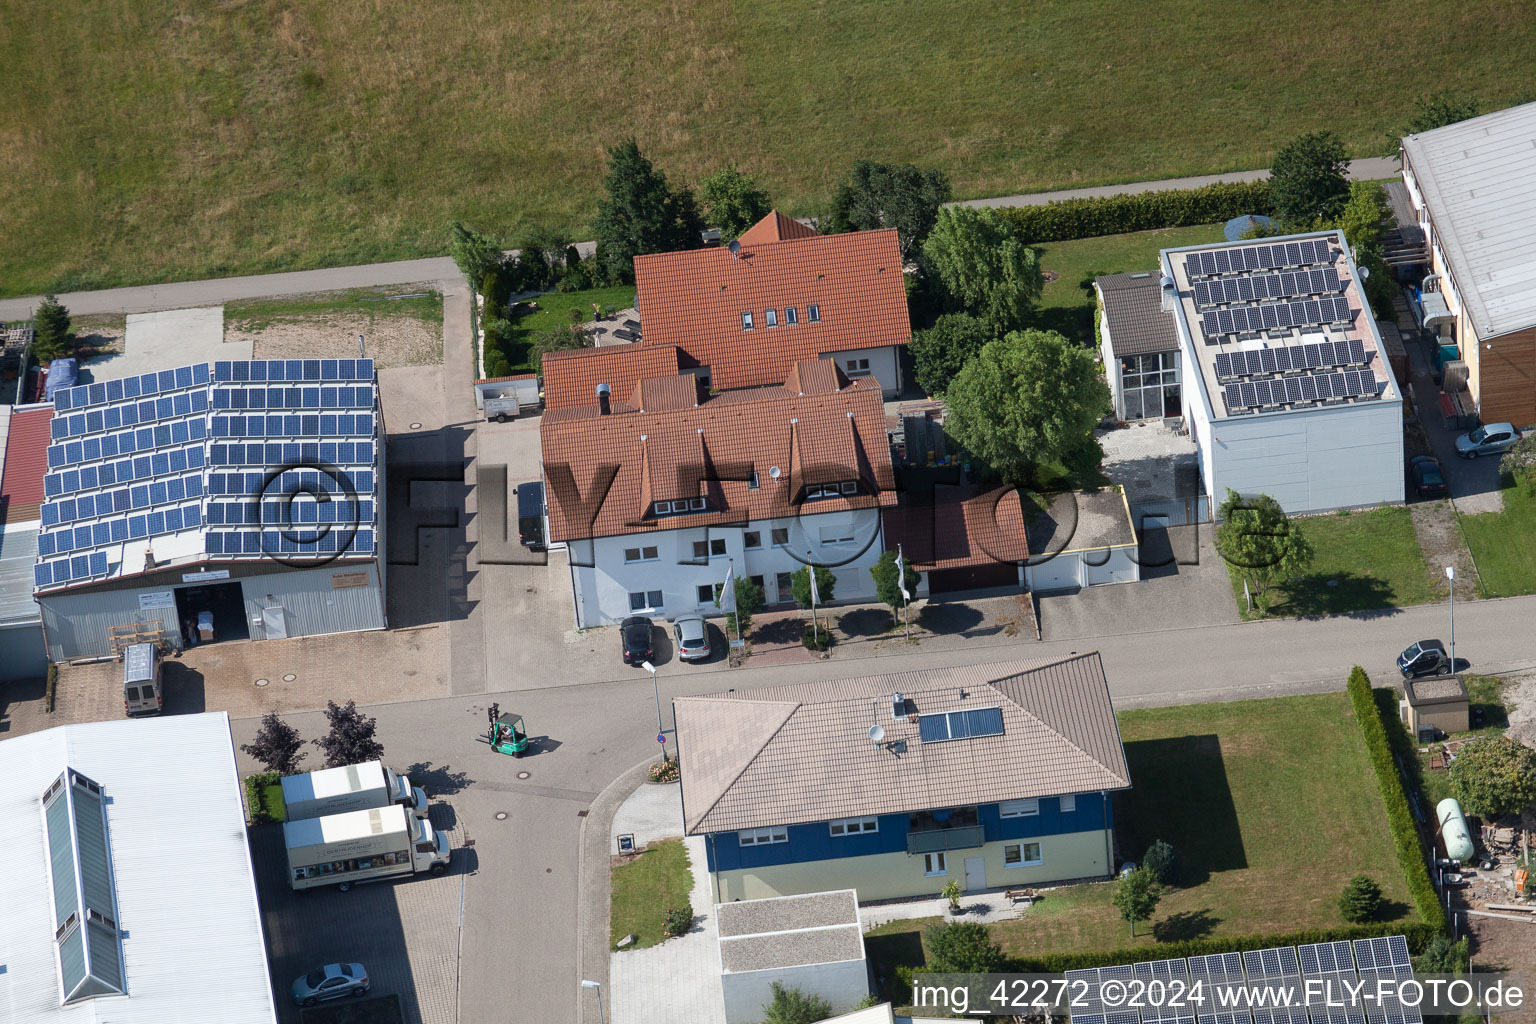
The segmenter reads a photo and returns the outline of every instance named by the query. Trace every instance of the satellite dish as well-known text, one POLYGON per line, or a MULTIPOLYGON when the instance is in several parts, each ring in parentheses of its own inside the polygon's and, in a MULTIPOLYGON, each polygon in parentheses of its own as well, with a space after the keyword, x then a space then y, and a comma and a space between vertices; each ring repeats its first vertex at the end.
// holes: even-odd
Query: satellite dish
POLYGON ((777 466, 771 466, 769 472, 770 477, 775 480, 779 479, 781 475, 781 469, 777 466))
POLYGON ((869 729, 868 735, 870 740, 874 745, 879 746, 883 742, 885 735, 885 731, 882 725, 876 724, 869 729))
POLYGON ((741 249, 741 243, 737 240, 732 240, 728 245, 728 249, 733 255, 738 253, 741 249))
POLYGON ((1358 270, 1359 275, 1362 280, 1367 279, 1370 275, 1368 267, 1359 267, 1358 270))

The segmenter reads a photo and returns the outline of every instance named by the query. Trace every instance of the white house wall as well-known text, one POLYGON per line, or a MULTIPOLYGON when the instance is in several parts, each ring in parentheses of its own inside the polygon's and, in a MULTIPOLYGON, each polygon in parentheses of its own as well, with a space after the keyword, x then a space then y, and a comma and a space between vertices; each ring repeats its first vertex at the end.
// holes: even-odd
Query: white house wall
POLYGON ((899 364, 900 346, 882 346, 873 348, 849 350, 826 354, 826 358, 832 359, 840 369, 856 379, 864 373, 849 373, 848 360, 869 359, 869 374, 878 379, 886 397, 896 397, 900 392, 902 387, 899 364))
POLYGON ((726 1024, 756 1024, 763 1019, 765 1009, 773 1000, 772 985, 777 982, 788 988, 797 989, 805 995, 824 998, 835 1012, 851 1009, 870 993, 866 960, 857 960, 721 974, 726 1024))

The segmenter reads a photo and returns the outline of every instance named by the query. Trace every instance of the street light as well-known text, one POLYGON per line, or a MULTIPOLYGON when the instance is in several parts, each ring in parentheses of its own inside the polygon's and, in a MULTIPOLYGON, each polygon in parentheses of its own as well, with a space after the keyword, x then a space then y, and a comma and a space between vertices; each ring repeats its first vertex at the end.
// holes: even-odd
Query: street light
POLYGON ((1456 673, 1455 644, 1454 605, 1454 590, 1455 572, 1454 567, 1448 565, 1445 569, 1446 578, 1450 581, 1450 610, 1451 630, 1450 665, 1452 673, 1456 673))
POLYGON ((659 697, 659 685, 657 681, 657 669, 650 661, 644 661, 641 666, 651 674, 653 681, 653 692, 655 697, 657 718, 657 739, 662 748, 664 762, 666 757, 665 734, 663 724, 661 707, 659 697))
POLYGON ((604 1024, 601 991, 601 986, 599 982, 588 980, 582 980, 580 984, 582 989, 592 989, 597 991, 598 1004, 599 1008, 599 1024, 604 1024))

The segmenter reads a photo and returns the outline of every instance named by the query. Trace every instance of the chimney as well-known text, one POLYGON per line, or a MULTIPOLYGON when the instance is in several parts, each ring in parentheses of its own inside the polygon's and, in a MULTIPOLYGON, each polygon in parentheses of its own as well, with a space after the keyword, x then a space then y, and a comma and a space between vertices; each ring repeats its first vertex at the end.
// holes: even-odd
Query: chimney
POLYGON ((1161 299, 1161 307, 1164 312, 1173 312, 1176 304, 1176 291, 1174 279, 1165 273, 1160 279, 1161 299))
POLYGON ((898 692, 893 694, 892 701, 892 714, 893 720, 901 720, 906 717, 905 700, 903 693, 898 692))
POLYGON ((601 383, 596 386, 595 390, 599 405, 600 415, 606 416, 611 413, 610 399, 611 387, 606 383, 601 383))

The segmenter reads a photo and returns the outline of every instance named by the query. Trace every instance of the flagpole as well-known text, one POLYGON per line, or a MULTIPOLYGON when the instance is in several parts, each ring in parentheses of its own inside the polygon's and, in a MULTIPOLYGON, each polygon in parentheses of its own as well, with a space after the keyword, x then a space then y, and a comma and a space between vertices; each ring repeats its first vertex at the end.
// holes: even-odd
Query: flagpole
POLYGON ((903 554, 900 543, 898 546, 897 566, 898 570, 898 588, 903 598, 903 612, 905 635, 905 639, 910 641, 910 610, 908 593, 905 584, 905 566, 903 554))

